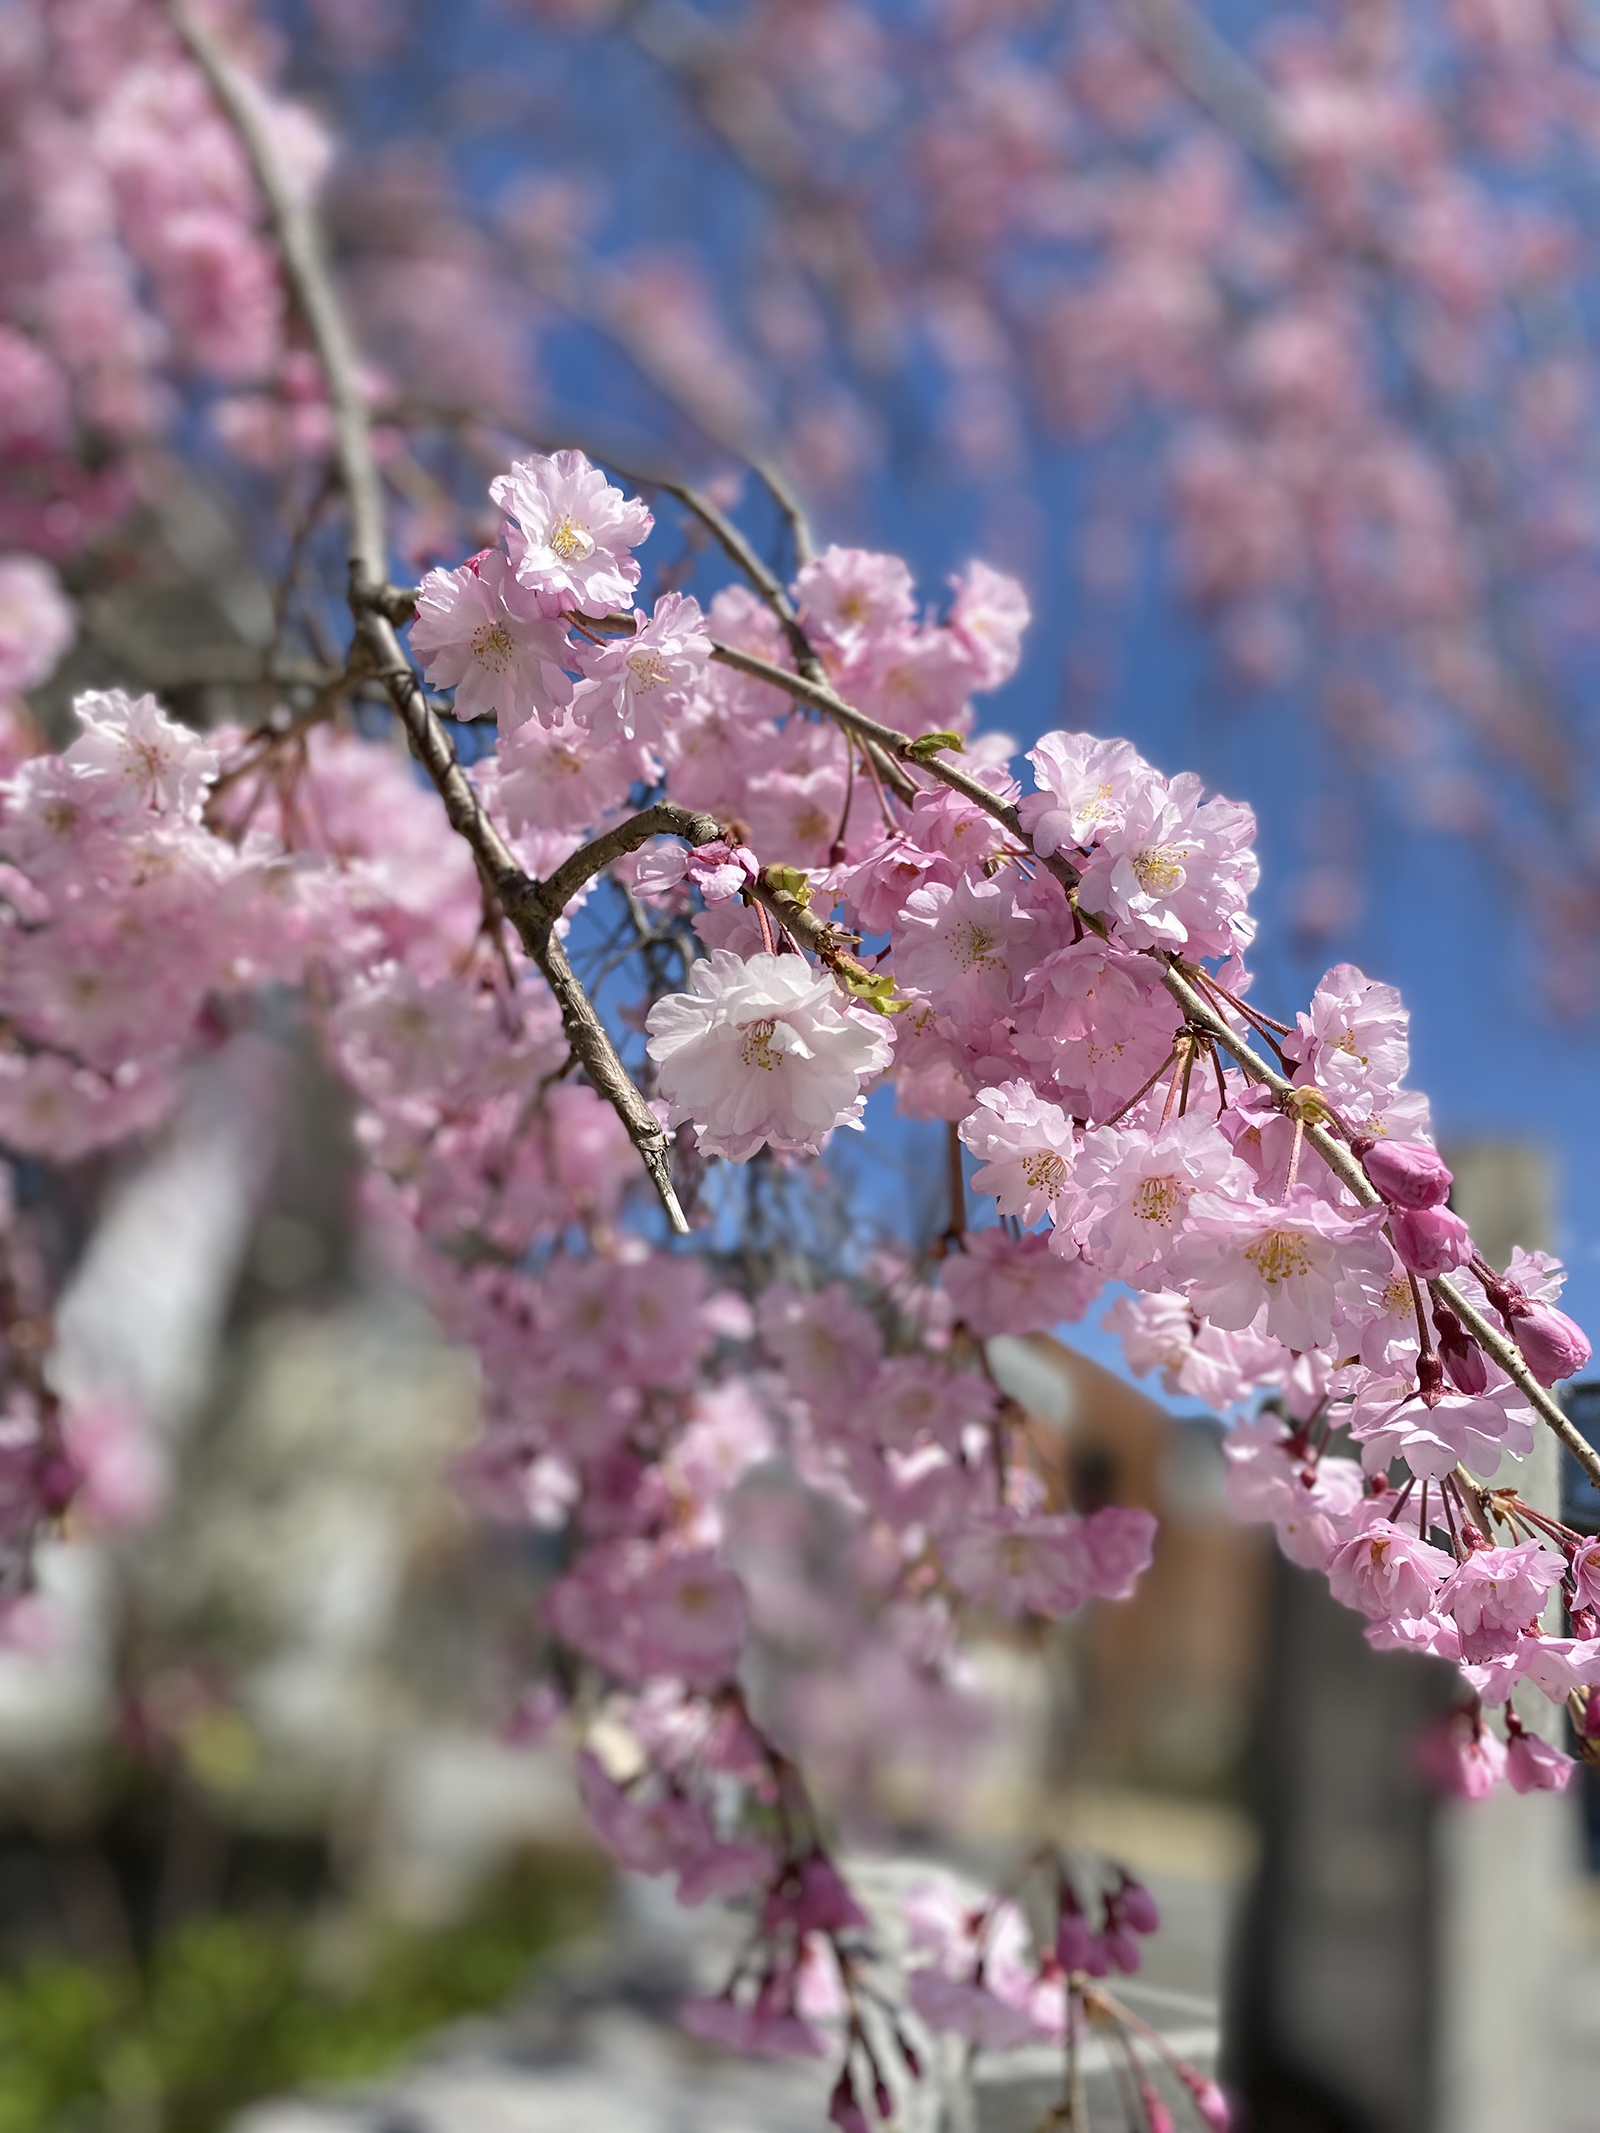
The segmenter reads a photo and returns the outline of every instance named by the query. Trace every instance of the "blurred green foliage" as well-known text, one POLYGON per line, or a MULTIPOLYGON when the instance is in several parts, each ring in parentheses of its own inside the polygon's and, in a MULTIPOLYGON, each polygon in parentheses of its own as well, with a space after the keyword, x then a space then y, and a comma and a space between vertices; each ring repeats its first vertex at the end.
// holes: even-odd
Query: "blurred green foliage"
POLYGON ((218 2133, 234 2112, 253 2099, 312 2084, 364 2077, 385 2069, 421 2034, 462 2015, 495 2006, 524 1983, 536 1958, 597 1923, 604 1905, 604 1869, 584 1857, 553 1856, 522 1861, 460 1921, 434 1930, 265 1916, 210 1916, 163 1935, 133 1975, 64 1959, 38 1960, 0 1983, 0 2133, 218 2133))

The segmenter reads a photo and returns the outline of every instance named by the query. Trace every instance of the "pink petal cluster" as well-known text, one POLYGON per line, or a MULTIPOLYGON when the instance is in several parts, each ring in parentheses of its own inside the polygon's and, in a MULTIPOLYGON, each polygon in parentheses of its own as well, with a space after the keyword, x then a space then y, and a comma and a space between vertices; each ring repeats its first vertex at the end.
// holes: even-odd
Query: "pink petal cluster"
POLYGON ((865 1103, 864 1084, 889 1065, 892 1043, 878 1017, 841 1002, 834 982, 797 955, 740 957, 721 949, 692 968, 689 993, 659 1000, 648 1015, 649 1049, 673 1123, 693 1121, 702 1149, 741 1162, 765 1145, 786 1153, 815 1153, 837 1125, 857 1122, 865 1103))

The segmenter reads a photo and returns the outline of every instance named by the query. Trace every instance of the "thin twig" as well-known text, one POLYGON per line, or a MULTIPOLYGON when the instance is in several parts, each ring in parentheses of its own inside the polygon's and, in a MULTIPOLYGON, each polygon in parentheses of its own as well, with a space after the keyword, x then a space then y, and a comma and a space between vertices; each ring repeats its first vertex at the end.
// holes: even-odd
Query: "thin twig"
POLYGON ((312 206, 283 170, 261 99, 181 0, 169 0, 170 18, 240 138, 275 232, 288 282, 319 360, 334 420, 335 457, 346 499, 350 532, 350 603, 355 630, 422 766, 438 790, 452 828, 469 844, 483 877, 557 999, 568 1041, 593 1085, 616 1110, 652 1179, 675 1231, 687 1233, 688 1225, 671 1183, 667 1132, 629 1076, 564 951, 541 888, 523 872, 459 764, 456 753, 396 635, 396 621, 407 617, 407 596, 388 585, 384 503, 355 347, 331 279, 312 206))
MULTIPOLYGON (((1023 829, 1015 806, 938 753, 919 753, 915 739, 866 715, 837 694, 826 681, 813 681, 745 651, 714 641, 713 659, 755 679, 765 681, 829 715, 833 720, 899 763, 910 762, 961 795, 1002 824, 1028 852, 1033 848, 1023 829)), ((1081 879, 1078 870, 1058 854, 1038 860, 1071 891, 1081 879)), ((1084 912, 1085 922, 1099 927, 1101 922, 1084 912)))

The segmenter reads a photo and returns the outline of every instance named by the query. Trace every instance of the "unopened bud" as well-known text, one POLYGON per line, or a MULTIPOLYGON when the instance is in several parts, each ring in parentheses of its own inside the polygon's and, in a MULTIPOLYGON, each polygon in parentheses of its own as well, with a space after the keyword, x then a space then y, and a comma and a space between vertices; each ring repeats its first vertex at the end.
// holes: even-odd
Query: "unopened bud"
POLYGON ((1434 1148, 1422 1141, 1374 1141, 1362 1154, 1362 1164, 1370 1181, 1390 1204, 1404 1209, 1423 1210, 1443 1204, 1454 1178, 1434 1148))
POLYGON ((1573 1375, 1589 1360, 1592 1346, 1580 1327, 1566 1314, 1547 1305, 1535 1304, 1512 1320, 1512 1331, 1529 1369, 1541 1385, 1549 1387, 1573 1375))
POLYGON ((1142 1883, 1127 1878, 1120 1893, 1120 1908, 1125 1921, 1137 1933, 1148 1935, 1158 1932, 1160 1925, 1159 1910, 1151 1893, 1142 1883))
POLYGON ((1111 1966, 1128 1976, 1136 1973, 1141 1966, 1142 1954, 1137 1935, 1127 1925, 1117 1924, 1109 1927, 1104 1935, 1105 1952, 1111 1966))
POLYGON ((1441 1345, 1440 1351, 1444 1366, 1452 1384, 1459 1393, 1471 1396, 1481 1395, 1488 1387, 1487 1363, 1482 1351, 1474 1341, 1464 1339, 1447 1347, 1441 1345))
POLYGON ((857 2096, 853 2080, 847 2065, 841 2072, 831 2096, 828 2115, 830 2123, 841 2133, 871 2133, 870 2124, 857 2096))
POLYGON ((1058 1926, 1056 1940, 1056 1954, 1063 1970, 1069 1973, 1089 1969, 1096 1946, 1096 1937, 1081 1913, 1075 1911, 1062 1913, 1058 1926))
POLYGON ((1435 1207, 1417 1210, 1397 1209, 1390 1215, 1389 1231, 1398 1255, 1409 1270, 1424 1279, 1432 1279, 1466 1265, 1472 1254, 1470 1234, 1463 1220, 1445 1207, 1435 1207))
POLYGON ((1436 1354, 1425 1353, 1419 1356, 1417 1367, 1417 1383, 1420 1396, 1427 1407, 1432 1408, 1438 1405, 1443 1396, 1444 1386, 1444 1366, 1436 1354))
POLYGON ((1476 1342, 1467 1334, 1460 1318, 1445 1306, 1436 1303, 1433 1308, 1433 1319, 1438 1339, 1439 1354, 1450 1381, 1457 1391, 1467 1395, 1478 1395, 1486 1390, 1488 1381, 1486 1360, 1476 1342))

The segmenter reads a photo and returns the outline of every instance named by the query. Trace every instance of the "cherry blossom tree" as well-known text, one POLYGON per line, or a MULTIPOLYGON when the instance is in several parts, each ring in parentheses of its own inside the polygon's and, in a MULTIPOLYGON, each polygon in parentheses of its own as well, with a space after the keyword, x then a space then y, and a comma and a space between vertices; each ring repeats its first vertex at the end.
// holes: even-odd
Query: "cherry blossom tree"
MULTIPOLYGON (((807 1521, 830 1526, 847 1567, 811 1609, 831 1669, 872 1671, 883 1724, 963 1730, 962 1638, 986 1620, 1052 1620, 1131 1592, 1152 1554, 1148 1513, 1061 1511, 984 1344, 1084 1316, 1111 1280, 1130 1361, 1237 1419, 1226 1441, 1232 1501, 1367 1619, 1374 1646, 1429 1651, 1461 1668, 1462 1706, 1426 1751, 1456 1791, 1561 1789, 1574 1765, 1523 1722, 1539 1695, 1570 1709, 1586 1754, 1600 1753, 1600 1575, 1589 1543, 1519 1493, 1515 1464, 1547 1428, 1600 1480, 1600 1464, 1551 1391, 1589 1358, 1548 1254, 1490 1267, 1452 1211, 1394 988, 1340 964, 1286 1020, 1252 1001, 1256 826, 1248 809, 1102 735, 1053 732, 1021 764, 972 709, 1021 659, 1029 605, 1016 579, 978 562, 928 607, 901 557, 815 544, 786 482, 758 466, 773 543, 711 493, 471 414, 501 460, 429 475, 422 421, 364 362, 321 227, 322 132, 273 86, 271 41, 243 8, 73 0, 9 16, 0 61, 17 128, 19 295, 0 342, 12 484, 0 585, 0 677, 17 697, 53 672, 74 625, 50 558, 90 588, 98 543, 149 478, 145 448, 201 373, 231 449, 276 484, 285 627, 318 663, 310 679, 265 672, 263 715, 198 732, 149 695, 88 690, 58 751, 9 703, 0 805, 0 1145, 57 1172, 160 1131, 195 1064, 288 989, 359 1107, 369 1237, 481 1366, 484 1434, 455 1479, 483 1515, 559 1534, 562 1566, 539 1597, 538 1722, 569 1739, 594 1832, 622 1864, 749 1911, 751 1938, 724 1990, 686 2011, 697 2033, 750 2051, 831 2054, 840 2133, 889 2118, 940 2034, 983 2048, 1061 2041, 1073 2125, 1084 2124, 1081 2040, 1092 2022, 1120 2039, 1145 2125, 1228 2123, 1228 2105, 1106 1986, 1158 1923, 1148 1893, 1115 1866, 1047 1853, 978 1906, 941 1883, 908 1900, 905 1990, 889 1994, 815 1776, 829 1749, 771 1658, 795 1638, 807 1521), (894 1106, 978 1162, 935 1252, 801 1248, 833 1136, 894 1106), (394 499, 432 515, 432 569, 406 583, 394 499), (683 590, 685 552, 725 566, 705 602, 683 590)), ((1076 231, 1085 264, 1029 322, 1064 359, 1051 390, 1078 405, 1138 387, 1192 408, 1173 434, 1179 539, 1235 635, 1260 645, 1290 611, 1361 612, 1355 581, 1394 586, 1385 659, 1455 655, 1498 746, 1511 685, 1446 447, 1391 451, 1357 297, 1385 311, 1430 392, 1490 390, 1498 305, 1540 284, 1561 244, 1472 187, 1373 19, 1280 46, 1271 94, 1186 13, 1153 3, 1084 28, 1031 102, 998 44, 956 16, 921 160, 920 305, 939 266, 951 343, 1023 213, 1076 231), (1056 135, 1067 95, 1108 156, 1146 156, 1137 186, 1065 187, 1056 135), (1171 130, 1173 77, 1290 190, 1275 216, 1215 139, 1171 130), (1512 251, 1463 288, 1450 237, 1467 218, 1512 251), (1224 318, 1223 288, 1255 276, 1259 300, 1224 318), (1391 213, 1402 173, 1423 208, 1391 213)), ((812 86, 871 88, 863 15, 774 9, 660 55, 813 241, 802 271, 862 330, 890 241, 826 173, 802 181, 774 52, 791 25, 813 37, 812 86), (734 117, 734 79, 774 125, 734 117)), ((39 1539, 138 1512, 102 1472, 117 1440, 52 1375, 48 1278, 25 1212, 7 1208, 0 1542, 15 1617, 39 1539)), ((1475 154, 1509 77, 1525 139, 1584 116, 1549 34, 1511 53, 1496 17, 1467 15, 1454 49, 1475 154)), ((962 424, 1001 420, 973 370, 962 424)))

